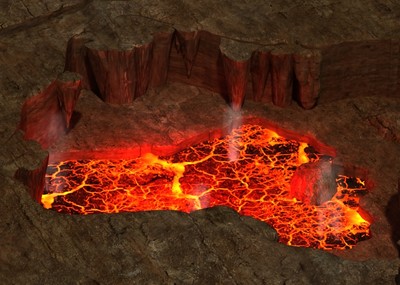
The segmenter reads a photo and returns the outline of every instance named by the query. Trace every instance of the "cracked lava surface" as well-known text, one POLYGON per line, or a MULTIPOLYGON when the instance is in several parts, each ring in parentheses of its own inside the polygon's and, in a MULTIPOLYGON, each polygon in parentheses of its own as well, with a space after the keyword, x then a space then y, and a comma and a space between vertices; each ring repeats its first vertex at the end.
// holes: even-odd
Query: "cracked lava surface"
POLYGON ((291 178, 296 168, 303 163, 319 160, 322 155, 317 153, 308 144, 283 138, 271 130, 255 125, 244 125, 224 137, 200 143, 167 157, 158 157, 152 154, 146 154, 139 158, 126 160, 73 160, 50 164, 47 169, 46 188, 42 197, 43 207, 63 213, 82 214, 132 212, 154 210, 175 210, 188 213, 199 209, 221 205, 230 207, 243 215, 251 216, 272 226, 278 233, 280 242, 288 245, 324 249, 350 249, 358 242, 370 238, 370 223, 362 218, 358 212, 359 197, 367 192, 364 182, 359 178, 340 175, 336 178, 337 192, 333 198, 319 206, 307 205, 289 196, 291 178))

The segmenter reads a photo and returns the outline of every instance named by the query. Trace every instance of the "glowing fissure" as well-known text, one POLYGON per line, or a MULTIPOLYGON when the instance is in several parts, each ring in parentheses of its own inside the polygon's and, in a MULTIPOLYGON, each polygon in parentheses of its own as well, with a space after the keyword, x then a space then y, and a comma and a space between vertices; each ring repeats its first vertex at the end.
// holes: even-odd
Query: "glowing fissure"
POLYGON ((340 249, 351 248, 359 241, 370 237, 370 223, 363 219, 357 211, 359 196, 366 193, 364 182, 357 178, 337 176, 337 193, 331 200, 319 206, 306 205, 289 196, 290 181, 296 168, 303 163, 318 160, 321 156, 305 143, 286 139, 271 131, 256 125, 244 125, 223 138, 201 143, 183 150, 169 157, 158 157, 152 154, 147 154, 140 158, 128 160, 82 160, 66 161, 49 165, 48 170, 45 193, 42 197, 42 204, 46 208, 65 213, 81 214, 131 212, 153 210, 176 210, 188 213, 195 210, 220 205, 231 207, 241 214, 250 216, 270 224, 278 233, 280 242, 290 245, 326 249, 336 248, 340 249), (232 159, 232 152, 236 153, 232 159))

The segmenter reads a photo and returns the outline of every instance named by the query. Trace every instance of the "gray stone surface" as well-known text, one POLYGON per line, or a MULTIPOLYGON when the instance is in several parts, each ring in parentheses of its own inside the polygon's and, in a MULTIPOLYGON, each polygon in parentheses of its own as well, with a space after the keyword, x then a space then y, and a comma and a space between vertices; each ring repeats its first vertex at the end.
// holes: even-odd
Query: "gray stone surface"
MULTIPOLYGON (((29 196, 24 186, 12 177, 20 167, 35 169, 47 155, 37 143, 24 141, 18 127, 22 105, 25 99, 35 95, 63 72, 66 44, 72 35, 82 33, 88 26, 109 31, 110 17, 133 14, 143 22, 148 21, 187 30, 204 29, 228 39, 266 46, 301 47, 305 46, 318 47, 355 40, 360 41, 386 39, 393 40, 393 49, 386 50, 394 59, 398 58, 395 47, 398 40, 400 5, 394 1, 267 1, 236 1, 229 5, 223 1, 69 1, 3 1, 0 6, 0 281, 5 284, 394 284, 399 265, 398 252, 392 240, 392 232, 397 231, 399 226, 385 216, 391 197, 397 194, 397 188, 400 151, 398 133, 400 102, 398 96, 368 97, 379 91, 398 90, 398 73, 395 59, 388 70, 387 78, 393 78, 393 85, 379 90, 360 87, 357 92, 365 91, 365 97, 355 98, 345 92, 348 85, 338 86, 339 98, 349 98, 335 102, 324 99, 325 103, 307 112, 296 106, 283 109, 267 104, 246 102, 240 116, 257 116, 265 118, 285 129, 312 136, 337 149, 336 163, 343 165, 359 175, 364 174, 375 188, 360 202, 375 220, 372 228, 373 238, 363 242, 350 251, 328 253, 315 250, 289 247, 277 243, 274 231, 265 224, 237 214, 226 208, 207 209, 189 214, 160 211, 111 215, 68 216, 45 210, 29 196)), ((131 143, 138 146, 142 143, 164 145, 189 138, 211 127, 217 129, 239 116, 230 111, 219 96, 203 89, 177 84, 171 84, 151 91, 130 106, 120 107, 106 105, 89 92, 84 93, 77 106, 82 116, 72 131, 50 149, 58 152, 70 148, 85 150, 93 148, 94 139, 102 138, 103 148, 117 142, 123 147, 131 143), (103 135, 111 130, 113 139, 103 135)), ((328 71, 356 78, 375 75, 373 67, 361 75, 350 73, 365 62, 361 57, 346 75, 345 63, 340 69, 328 71)), ((337 78, 325 77, 325 84, 338 84, 337 78)), ((357 54, 357 48, 353 48, 349 54, 357 54)))

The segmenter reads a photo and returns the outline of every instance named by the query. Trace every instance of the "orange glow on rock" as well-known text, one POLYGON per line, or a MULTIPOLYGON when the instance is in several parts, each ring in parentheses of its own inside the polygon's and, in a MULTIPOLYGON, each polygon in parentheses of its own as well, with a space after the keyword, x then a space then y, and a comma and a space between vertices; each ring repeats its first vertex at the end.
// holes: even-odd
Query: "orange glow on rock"
POLYGON ((223 138, 207 141, 185 149, 171 156, 163 157, 147 154, 137 159, 123 160, 72 160, 49 165, 45 193, 42 197, 42 203, 45 208, 64 213, 77 214, 110 213, 156 210, 176 210, 188 213, 195 210, 220 205, 231 207, 240 214, 250 216, 265 222, 274 227, 279 236, 279 241, 288 245, 326 249, 343 249, 352 248, 357 242, 370 237, 370 223, 362 218, 358 211, 359 196, 366 193, 365 183, 358 178, 337 176, 337 193, 332 199, 319 206, 306 205, 289 196, 290 182, 296 168, 303 163, 318 160, 321 156, 305 143, 286 139, 269 130, 256 125, 244 125, 223 138), (237 153, 234 160, 229 157, 232 150, 237 153))
POLYGON ((299 164, 303 164, 309 162, 309 159, 305 151, 305 150, 308 146, 308 144, 303 142, 301 142, 298 151, 298 160, 299 164))

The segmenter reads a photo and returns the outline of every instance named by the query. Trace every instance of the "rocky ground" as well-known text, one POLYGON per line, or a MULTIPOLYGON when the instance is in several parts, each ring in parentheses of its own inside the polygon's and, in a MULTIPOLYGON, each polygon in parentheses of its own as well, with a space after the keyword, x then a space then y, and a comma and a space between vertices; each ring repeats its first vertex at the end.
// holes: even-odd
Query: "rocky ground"
MULTIPOLYGON (((0 6, 0 188, 2 195, 0 202, 0 276, 5 284, 394 284, 400 263, 398 256, 399 223, 398 186, 400 163, 400 103, 396 62, 384 77, 394 78, 393 85, 381 89, 361 86, 356 81, 361 75, 352 73, 358 68, 351 66, 349 73, 358 92, 348 92, 338 85, 341 100, 329 100, 330 92, 324 92, 324 84, 341 83, 326 72, 321 84, 320 103, 314 109, 305 111, 295 103, 283 109, 268 103, 256 103, 246 99, 242 111, 233 112, 219 94, 197 87, 171 82, 153 88, 129 105, 117 106, 104 103, 90 91, 84 90, 77 104, 74 127, 49 148, 52 159, 74 152, 113 150, 135 146, 141 151, 162 151, 172 143, 181 147, 200 134, 223 128, 239 118, 262 117, 283 129, 313 138, 337 150, 335 161, 349 171, 367 178, 371 191, 362 201, 362 207, 373 217, 372 238, 359 244, 353 250, 327 253, 317 250, 289 247, 278 243, 273 229, 251 218, 240 216, 228 208, 219 207, 186 214, 169 211, 160 211, 109 215, 67 216, 46 210, 31 198, 23 184, 13 178, 19 168, 36 169, 46 158, 47 154, 38 143, 24 140, 23 135, 18 129, 23 103, 43 90, 64 70, 67 42, 74 34, 80 34, 86 29, 101 29, 110 23, 107 19, 123 15, 135 15, 142 22, 151 21, 170 28, 202 29, 241 44, 318 47, 356 40, 394 39, 391 51, 396 56, 395 34, 399 31, 400 6, 393 1, 368 2, 294 1, 265 1, 227 5, 223 0, 216 3, 163 1, 55 1, 5 1, 0 6)), ((375 79, 373 68, 368 70, 375 79)), ((237 53, 233 44, 231 54, 237 53)))

